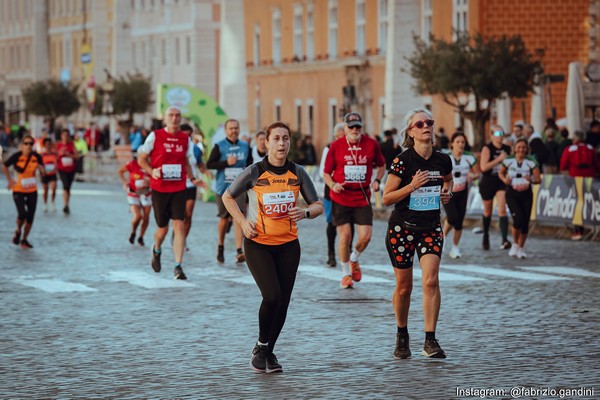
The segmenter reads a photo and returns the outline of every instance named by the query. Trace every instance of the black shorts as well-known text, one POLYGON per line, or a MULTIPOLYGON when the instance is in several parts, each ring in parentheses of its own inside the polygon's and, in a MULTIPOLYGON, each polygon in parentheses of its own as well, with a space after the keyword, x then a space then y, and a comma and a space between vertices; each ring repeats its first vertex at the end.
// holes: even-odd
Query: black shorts
POLYGON ((479 191, 483 200, 492 200, 497 192, 506 190, 506 184, 500 180, 498 176, 483 176, 479 183, 479 191))
POLYGON ((30 224, 32 224, 34 219, 37 203, 38 194, 36 190, 35 192, 28 193, 13 192, 13 198, 18 214, 18 219, 21 221, 25 221, 30 224))
POLYGON ((43 175, 41 179, 41 183, 43 184, 47 184, 54 181, 57 181, 57 177, 55 173, 54 175, 43 175))
POLYGON ((468 199, 469 190, 467 189, 461 191, 453 193, 453 196, 448 203, 443 206, 446 212, 448 222, 454 229, 458 230, 462 230, 463 226, 463 222, 465 217, 468 199))
MULTIPOLYGON (((222 196, 216 194, 216 202, 218 210, 217 216, 220 218, 229 218, 230 215, 225 206, 222 200, 222 196)), ((236 202, 242 213, 246 214, 247 206, 248 205, 247 198, 247 194, 243 193, 235 199, 236 202)))
POLYGON ((185 216, 186 190, 182 190, 177 192, 164 192, 152 191, 152 205, 154 210, 155 220, 159 228, 163 228, 169 225, 169 220, 184 220, 185 216))
POLYGON ((197 187, 188 187, 187 189, 186 187, 185 195, 186 201, 189 200, 193 200, 195 201, 197 197, 197 187))
POLYGON ((63 186, 63 190, 69 192, 75 176, 75 172, 69 172, 59 171, 59 175, 63 186))
POLYGON ((404 229, 398 224, 390 222, 388 228, 386 235, 386 248, 393 267, 400 269, 407 269, 413 267, 414 254, 416 250, 419 260, 423 255, 430 254, 434 254, 441 258, 441 256, 444 240, 444 236, 439 222, 431 231, 425 232, 416 232, 404 229))
POLYGON ((373 211, 371 206, 367 205, 360 207, 347 207, 339 204, 332 200, 332 213, 333 223, 337 226, 349 223, 351 224, 372 226, 373 220, 373 211))

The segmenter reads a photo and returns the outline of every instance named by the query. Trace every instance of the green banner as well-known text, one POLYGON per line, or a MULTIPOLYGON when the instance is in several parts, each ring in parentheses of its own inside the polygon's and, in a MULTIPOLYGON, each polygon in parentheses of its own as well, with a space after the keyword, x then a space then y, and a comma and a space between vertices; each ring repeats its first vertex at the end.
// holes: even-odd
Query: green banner
POLYGON ((177 84, 158 84, 156 94, 156 108, 157 118, 162 119, 165 111, 168 107, 173 106, 177 107, 182 111, 182 116, 198 126, 204 136, 204 142, 207 149, 211 148, 210 143, 212 137, 219 127, 229 118, 224 111, 213 98, 201 91, 189 85, 177 84))

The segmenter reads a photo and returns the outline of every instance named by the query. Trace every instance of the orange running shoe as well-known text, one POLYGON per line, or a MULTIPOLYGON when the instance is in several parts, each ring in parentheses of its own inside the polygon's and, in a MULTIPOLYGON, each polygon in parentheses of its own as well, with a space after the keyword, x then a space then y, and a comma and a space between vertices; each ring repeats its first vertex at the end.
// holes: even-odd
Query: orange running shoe
POLYGON ((351 276, 353 281, 359 282, 362 278, 362 272, 358 261, 356 262, 349 261, 349 263, 351 271, 351 276))
POLYGON ((346 275, 342 277, 341 284, 340 283, 341 288, 345 289, 349 288, 353 288, 353 281, 351 276, 347 275, 346 275))

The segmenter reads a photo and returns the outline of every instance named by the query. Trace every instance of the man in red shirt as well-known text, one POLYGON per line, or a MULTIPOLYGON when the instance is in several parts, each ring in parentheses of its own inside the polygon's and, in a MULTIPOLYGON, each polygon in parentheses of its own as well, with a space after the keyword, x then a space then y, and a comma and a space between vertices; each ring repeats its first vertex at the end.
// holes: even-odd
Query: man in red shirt
POLYGON ((358 113, 352 112, 345 115, 344 119, 345 129, 345 136, 335 140, 331 145, 325 163, 323 174, 324 182, 330 189, 333 219, 336 226, 339 238, 339 252, 343 275, 341 283, 341 288, 353 288, 353 281, 360 282, 362 275, 358 259, 360 254, 365 250, 372 236, 372 228, 373 212, 370 199, 371 193, 371 187, 375 191, 379 191, 381 179, 385 172, 385 160, 382 154, 378 143, 372 138, 362 132, 362 118, 358 113), (350 244, 352 239, 351 224, 355 224, 358 238, 353 250, 350 255, 350 244), (377 170, 376 178, 372 181, 374 166, 377 170))
POLYGON ((176 265, 174 271, 175 279, 183 280, 187 279, 181 267, 186 238, 184 226, 186 194, 186 178, 190 175, 192 183, 200 185, 201 181, 194 178, 192 169, 187 157, 194 152, 188 145, 189 139, 187 134, 180 130, 181 118, 181 113, 178 108, 170 106, 165 113, 166 128, 151 132, 143 145, 138 148, 138 162, 142 169, 151 177, 150 184, 152 191, 152 202, 157 228, 154 236, 155 240, 152 250, 151 266, 156 273, 161 271, 161 246, 168 232, 169 220, 172 220, 174 236, 173 243, 173 249, 176 265))
MULTIPOLYGON (((573 144, 563 150, 560 162, 560 170, 568 173, 572 177, 596 177, 600 170, 600 164, 594 149, 591 145, 585 142, 586 137, 584 131, 576 130, 574 133, 573 144)), ((581 240, 583 237, 584 227, 579 225, 575 225, 572 235, 572 240, 581 240)))

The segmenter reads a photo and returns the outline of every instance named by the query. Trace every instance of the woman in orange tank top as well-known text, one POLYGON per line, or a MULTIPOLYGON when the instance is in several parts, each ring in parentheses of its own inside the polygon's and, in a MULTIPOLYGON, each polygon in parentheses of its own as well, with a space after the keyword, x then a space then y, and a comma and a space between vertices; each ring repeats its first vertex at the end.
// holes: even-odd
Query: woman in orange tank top
POLYGON ((262 301, 259 311, 259 331, 258 340, 252 352, 250 367, 257 372, 282 372, 282 368, 273 352, 274 347, 285 321, 300 259, 300 245, 298 239, 297 222, 303 219, 316 217, 324 211, 312 181, 303 167, 287 160, 291 136, 289 127, 281 122, 275 122, 266 129, 267 156, 260 162, 247 167, 234 181, 222 196, 223 202, 231 216, 242 228, 244 235, 244 252, 247 264, 262 294, 262 301), (247 216, 243 214, 234 199, 247 191, 249 200, 247 216), (305 209, 297 206, 297 202, 300 192, 308 205, 305 209))

